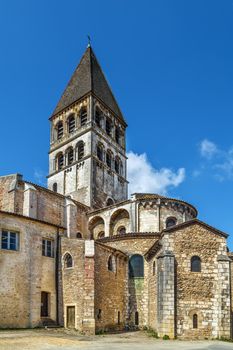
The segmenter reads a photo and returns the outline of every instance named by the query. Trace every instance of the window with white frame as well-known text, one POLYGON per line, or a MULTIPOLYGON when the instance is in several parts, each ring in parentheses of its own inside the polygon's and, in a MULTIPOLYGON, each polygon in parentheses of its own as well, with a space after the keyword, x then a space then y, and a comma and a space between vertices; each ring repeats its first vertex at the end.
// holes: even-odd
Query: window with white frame
POLYGON ((2 230, 1 235, 1 249, 11 250, 15 251, 19 250, 19 233, 15 232, 13 232, 2 230))
POLYGON ((53 240, 43 239, 42 242, 42 255, 48 257, 54 257, 54 242, 53 240))

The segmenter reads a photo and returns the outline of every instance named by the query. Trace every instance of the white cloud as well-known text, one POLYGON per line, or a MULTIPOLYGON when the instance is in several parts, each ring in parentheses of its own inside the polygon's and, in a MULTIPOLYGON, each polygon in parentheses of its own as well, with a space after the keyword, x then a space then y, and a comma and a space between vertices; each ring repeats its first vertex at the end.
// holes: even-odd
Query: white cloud
POLYGON ((215 143, 212 142, 206 139, 204 139, 200 144, 200 150, 201 156, 208 159, 212 159, 214 155, 216 155, 218 152, 218 148, 215 143))
POLYGON ((184 181, 185 177, 185 168, 180 168, 175 172, 168 168, 155 169, 149 162, 145 153, 141 154, 137 154, 131 151, 127 154, 128 158, 128 172, 129 190, 129 194, 136 193, 157 193, 165 195, 170 187, 176 187, 184 181))
POLYGON ((205 168, 209 171, 210 170, 211 175, 217 180, 221 182, 227 179, 233 180, 233 147, 227 150, 224 150, 220 148, 214 143, 213 142, 208 140, 207 138, 200 143, 200 147, 199 150, 202 157, 208 160, 208 163, 205 164, 205 168))

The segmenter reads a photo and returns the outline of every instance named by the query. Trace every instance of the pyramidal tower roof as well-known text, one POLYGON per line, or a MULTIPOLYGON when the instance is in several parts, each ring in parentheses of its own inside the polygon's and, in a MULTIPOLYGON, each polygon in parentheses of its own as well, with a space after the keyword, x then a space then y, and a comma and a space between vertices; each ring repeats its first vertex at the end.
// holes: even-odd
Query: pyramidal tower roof
POLYGON ((88 46, 79 64, 75 70, 59 101, 52 115, 53 116, 60 112, 87 94, 91 92, 98 98, 107 106, 124 122, 124 118, 116 101, 109 85, 99 64, 91 46, 88 46))

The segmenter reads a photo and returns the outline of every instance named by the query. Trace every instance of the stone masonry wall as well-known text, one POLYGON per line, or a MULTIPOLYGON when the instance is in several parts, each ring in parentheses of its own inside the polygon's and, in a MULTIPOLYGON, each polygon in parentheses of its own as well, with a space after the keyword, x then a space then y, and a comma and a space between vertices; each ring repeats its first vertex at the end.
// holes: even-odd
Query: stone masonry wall
MULTIPOLYGON (((229 291, 224 293, 224 297, 221 298, 222 291, 219 287, 219 266, 218 257, 222 255, 226 257, 226 243, 225 238, 206 228, 199 224, 194 224, 182 228, 182 229, 165 234, 163 241, 164 248, 174 253, 176 261, 176 291, 177 336, 183 338, 209 338, 221 336, 222 332, 222 320, 219 320, 219 307, 224 309, 224 317, 228 319, 228 327, 229 327, 230 308, 229 297, 229 291), (199 256, 201 259, 201 272, 190 272, 191 265, 190 261, 192 256, 199 256), (198 328, 194 330, 192 317, 196 313, 198 316, 198 328)), ((227 280, 229 277, 229 267, 228 272, 224 270, 227 280)), ((228 328, 223 333, 230 333, 228 328)))
POLYGON ((95 248, 95 309, 96 331, 102 330, 121 329, 124 327, 126 321, 127 303, 127 295, 126 291, 127 277, 127 259, 125 255, 103 245, 96 243, 95 248), (108 260, 111 255, 114 262, 113 267, 113 271, 108 271, 108 260))
MULTIPOLYGON (((129 284, 129 299, 127 320, 130 325, 135 325, 135 312, 138 311, 139 315, 139 327, 148 326, 148 314, 149 292, 148 282, 149 280, 149 266, 148 262, 144 258, 144 278, 135 278, 129 279, 128 286, 129 284)), ((108 240, 107 244, 112 247, 118 249, 122 251, 130 257, 135 254, 139 254, 143 256, 148 250, 158 239, 156 236, 154 238, 150 237, 149 239, 146 235, 139 235, 139 237, 130 238, 124 237, 124 239, 109 241, 108 240)))
POLYGON ((33 221, 32 220, 6 214, 0 213, 0 230, 7 230, 19 233, 19 251, 13 251, 0 249, 0 273, 1 277, 0 292, 0 327, 18 328, 39 326, 41 323, 41 318, 40 314, 41 308, 41 291, 49 292, 49 317, 56 322, 56 298, 55 275, 55 258, 49 258, 42 255, 42 238, 52 239, 56 248, 56 239, 57 231, 56 227, 33 221))
POLYGON ((15 193, 14 189, 16 185, 19 175, 15 174, 13 175, 5 176, 1 176, 0 179, 0 210, 14 212, 15 210, 15 193))
POLYGON ((84 266, 85 262, 84 253, 84 240, 67 238, 68 237, 62 237, 61 241, 62 275, 62 282, 63 302, 64 326, 67 327, 67 306, 75 306, 75 328, 82 331, 83 327, 83 317, 84 309, 83 311, 84 295, 84 266), (72 257, 73 261, 73 266, 69 268, 65 268, 64 261, 65 253, 69 253, 72 257))

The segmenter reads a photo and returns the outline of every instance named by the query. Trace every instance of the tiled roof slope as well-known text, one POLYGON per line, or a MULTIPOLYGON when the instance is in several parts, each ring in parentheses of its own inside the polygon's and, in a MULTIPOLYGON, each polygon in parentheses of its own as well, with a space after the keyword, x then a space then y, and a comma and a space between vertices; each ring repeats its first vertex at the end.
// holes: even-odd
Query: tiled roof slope
POLYGON ((52 115, 53 116, 60 112, 64 109, 78 100, 87 94, 91 92, 113 111, 123 122, 124 119, 119 107, 114 97, 110 87, 99 64, 95 55, 90 45, 86 50, 79 64, 75 70, 56 107, 52 115))

